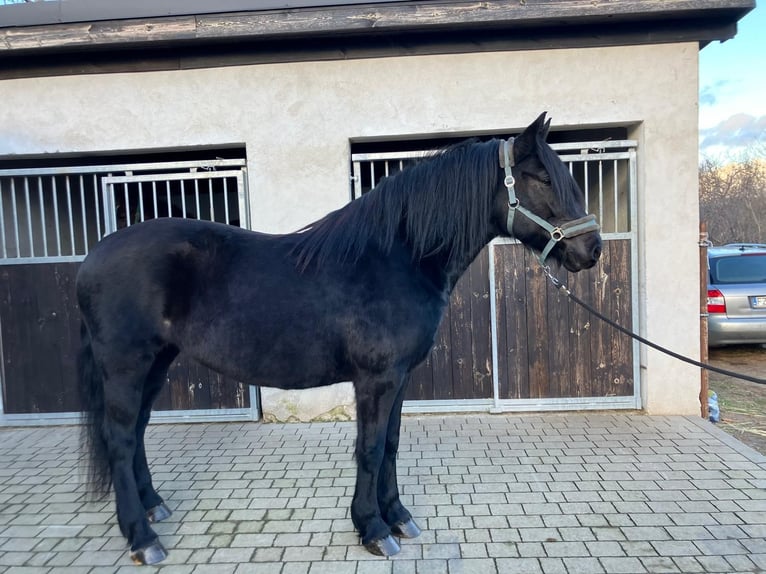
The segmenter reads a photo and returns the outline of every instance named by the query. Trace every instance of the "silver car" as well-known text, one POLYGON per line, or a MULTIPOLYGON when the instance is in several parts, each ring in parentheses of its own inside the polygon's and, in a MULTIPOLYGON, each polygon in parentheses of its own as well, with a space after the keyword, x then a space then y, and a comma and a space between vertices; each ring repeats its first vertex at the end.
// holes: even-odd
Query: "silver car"
POLYGON ((754 244, 730 244, 722 247, 711 247, 708 251, 708 266, 709 270, 707 298, 709 347, 737 344, 766 344, 766 245, 754 244))

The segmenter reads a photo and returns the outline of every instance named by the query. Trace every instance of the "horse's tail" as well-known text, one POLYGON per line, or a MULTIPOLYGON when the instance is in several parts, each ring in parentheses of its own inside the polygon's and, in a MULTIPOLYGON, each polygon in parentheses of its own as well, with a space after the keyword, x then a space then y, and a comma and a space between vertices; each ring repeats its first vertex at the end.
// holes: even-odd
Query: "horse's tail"
POLYGON ((83 449, 87 451, 87 488, 90 494, 96 498, 101 498, 109 492, 111 484, 111 473, 109 463, 107 446, 103 433, 104 414, 105 416, 103 377, 95 361, 92 349, 90 333, 84 321, 81 325, 81 346, 78 357, 78 369, 80 397, 82 408, 82 420, 81 443, 83 449))

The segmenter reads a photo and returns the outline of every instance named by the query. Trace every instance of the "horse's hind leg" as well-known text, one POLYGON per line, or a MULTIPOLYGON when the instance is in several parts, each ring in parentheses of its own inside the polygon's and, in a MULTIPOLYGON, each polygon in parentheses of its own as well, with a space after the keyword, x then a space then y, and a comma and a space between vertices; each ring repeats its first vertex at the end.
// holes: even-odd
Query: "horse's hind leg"
POLYGON ((159 522, 171 516, 171 511, 153 487, 151 475, 147 461, 144 441, 145 431, 149 421, 152 405, 162 388, 168 368, 179 352, 175 347, 168 347, 159 353, 146 380, 143 393, 141 407, 136 426, 136 450, 134 458, 134 471, 138 492, 149 522, 159 522))
POLYGON ((390 527, 393 534, 405 538, 414 538, 420 535, 421 531, 413 519, 411 513, 404 507, 400 501, 398 486, 396 460, 399 446, 402 404, 405 396, 409 376, 400 389, 389 418, 384 455, 378 485, 378 500, 383 518, 390 527))
POLYGON ((143 353, 140 358, 133 357, 132 363, 124 363, 123 360, 105 362, 106 378, 104 384, 104 400, 105 414, 103 424, 103 435, 106 443, 116 503, 117 516, 120 529, 129 542, 131 560, 143 564, 154 564, 164 559, 167 554, 148 522, 135 477, 134 467, 138 444, 137 433, 146 378, 154 361, 154 357, 143 353))

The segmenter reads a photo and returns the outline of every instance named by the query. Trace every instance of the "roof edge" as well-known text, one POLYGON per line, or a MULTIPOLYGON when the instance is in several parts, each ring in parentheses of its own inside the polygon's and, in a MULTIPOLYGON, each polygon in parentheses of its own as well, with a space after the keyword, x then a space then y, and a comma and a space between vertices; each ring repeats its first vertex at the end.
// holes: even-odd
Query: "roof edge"
MULTIPOLYGON (((20 26, 0 24, 0 57, 38 52, 80 51, 167 46, 174 43, 193 44, 304 38, 380 36, 442 31, 449 32, 464 32, 472 30, 520 30, 535 28, 548 31, 598 25, 654 22, 666 26, 668 21, 694 21, 700 24, 709 23, 711 30, 725 30, 727 25, 733 25, 755 6, 755 0, 580 0, 469 1, 463 0, 362 2, 358 0, 341 4, 325 0, 304 1, 268 0, 260 9, 222 13, 177 14, 152 17, 20 26), (283 9, 262 9, 271 5, 286 5, 283 9)), ((158 11, 179 3, 175 0, 136 0, 140 7, 150 2, 158 11)), ((247 0, 222 0, 224 7, 236 5, 243 7, 254 4, 247 0)), ((725 33, 719 38, 702 33, 700 40, 727 40, 730 36, 725 33)), ((41 6, 49 2, 38 2, 31 6, 41 6)), ((66 3, 50 2, 55 7, 66 3)))

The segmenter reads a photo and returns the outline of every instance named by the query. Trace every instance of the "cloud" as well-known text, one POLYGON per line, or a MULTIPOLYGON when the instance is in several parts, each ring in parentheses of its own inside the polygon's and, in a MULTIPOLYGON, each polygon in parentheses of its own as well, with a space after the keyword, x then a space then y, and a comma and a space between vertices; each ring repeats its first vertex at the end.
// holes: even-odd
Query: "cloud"
POLYGON ((719 80, 711 84, 709 84, 702 87, 699 94, 699 99, 700 105, 712 106, 716 104, 719 96, 719 92, 727 87, 727 85, 731 83, 729 80, 719 80))
POLYGON ((743 113, 738 113, 731 116, 714 127, 700 130, 701 141, 700 146, 701 150, 714 147, 743 148, 750 146, 756 143, 766 141, 766 115, 758 117, 743 113))

